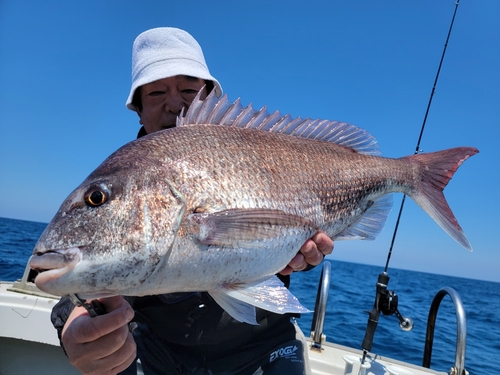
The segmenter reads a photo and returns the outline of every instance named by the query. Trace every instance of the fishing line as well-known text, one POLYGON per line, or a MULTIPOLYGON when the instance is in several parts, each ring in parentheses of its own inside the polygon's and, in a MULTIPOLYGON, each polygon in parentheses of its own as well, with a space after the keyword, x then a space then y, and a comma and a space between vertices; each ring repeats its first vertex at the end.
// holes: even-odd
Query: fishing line
MULTIPOLYGON (((441 57, 433 85, 428 103, 421 128, 416 147, 414 154, 418 154, 421 150, 420 149, 420 145, 423 135, 427 119, 434 95, 441 69, 443 63, 453 26, 459 3, 459 0, 456 0, 455 7, 453 15, 441 57)), ((392 238, 389 250, 385 267, 384 272, 387 272, 395 241, 406 197, 406 195, 403 195, 392 238)))

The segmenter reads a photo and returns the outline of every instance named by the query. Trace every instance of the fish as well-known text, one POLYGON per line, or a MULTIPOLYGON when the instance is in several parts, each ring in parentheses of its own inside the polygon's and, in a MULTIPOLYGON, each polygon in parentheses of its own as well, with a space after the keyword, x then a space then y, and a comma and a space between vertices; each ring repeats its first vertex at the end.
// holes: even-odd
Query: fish
POLYGON ((156 132, 126 144, 113 153, 66 198, 38 241, 29 260, 30 267, 38 272, 35 282, 39 289, 58 296, 76 294, 85 300, 119 295, 138 296, 201 291, 207 292, 232 318, 255 325, 255 307, 282 314, 309 312, 275 275, 289 263, 305 241, 321 230, 335 241, 357 239, 373 240, 382 229, 391 208, 391 194, 398 192, 408 195, 421 207, 460 245, 471 251, 472 247, 446 201, 443 190, 459 166, 479 150, 470 146, 394 158, 381 157, 377 140, 367 131, 346 122, 284 116, 277 110, 270 114, 265 106, 256 111, 251 104, 243 108, 240 98, 233 102, 225 95, 219 99, 212 92, 205 100, 195 99, 186 113, 179 116, 176 127, 156 132))

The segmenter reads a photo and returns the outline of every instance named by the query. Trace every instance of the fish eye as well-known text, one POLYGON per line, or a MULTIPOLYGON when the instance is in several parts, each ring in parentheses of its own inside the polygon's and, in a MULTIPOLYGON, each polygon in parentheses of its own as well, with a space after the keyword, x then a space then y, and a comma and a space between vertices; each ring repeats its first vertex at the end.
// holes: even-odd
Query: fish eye
POLYGON ((84 195, 84 200, 86 204, 90 207, 97 207, 102 205, 107 202, 110 196, 110 192, 107 187, 100 185, 96 185, 98 186, 93 186, 87 190, 87 191, 84 195))

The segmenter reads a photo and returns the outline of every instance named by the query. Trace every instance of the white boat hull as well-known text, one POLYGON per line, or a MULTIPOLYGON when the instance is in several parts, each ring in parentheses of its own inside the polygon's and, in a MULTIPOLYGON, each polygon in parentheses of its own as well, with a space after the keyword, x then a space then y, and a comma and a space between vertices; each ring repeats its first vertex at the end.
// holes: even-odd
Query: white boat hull
MULTIPOLYGON (((52 308, 57 302, 59 298, 41 292, 31 283, 21 281, 16 283, 0 281, 0 374, 7 375, 38 374, 36 375, 55 374, 80 374, 70 363, 60 347, 56 332, 51 323, 50 316, 52 308)), ((311 348, 309 339, 309 359, 312 375, 358 374, 362 351, 343 346, 325 342, 319 350, 311 348), (344 358, 353 362, 352 367, 344 358)), ((406 375, 447 374, 391 359, 378 356, 366 358, 371 367, 364 372, 368 375, 386 375, 397 374, 406 375)))
POLYGON ((74 367, 69 364, 68 360, 60 346, 56 331, 51 324, 50 315, 52 308, 58 301, 57 297, 45 295, 38 290, 39 295, 31 294, 37 292, 28 290, 21 292, 15 288, 13 283, 0 282, 0 375, 11 375, 35 374, 39 375, 50 374, 80 374, 74 367))

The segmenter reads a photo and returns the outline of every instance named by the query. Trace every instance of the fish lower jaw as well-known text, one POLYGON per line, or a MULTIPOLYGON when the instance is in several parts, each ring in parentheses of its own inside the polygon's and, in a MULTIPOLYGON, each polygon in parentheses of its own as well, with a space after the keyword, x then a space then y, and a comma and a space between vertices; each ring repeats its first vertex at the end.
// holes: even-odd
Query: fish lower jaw
POLYGON ((60 295, 56 290, 52 284, 64 275, 74 269, 76 265, 82 260, 82 254, 79 248, 75 247, 74 248, 55 250, 51 250, 43 252, 34 252, 29 261, 30 268, 38 272, 38 273, 35 279, 35 285, 41 290, 51 294, 60 295))
POLYGON ((48 270, 39 271, 39 272, 35 279, 35 285, 41 290, 48 293, 56 295, 63 295, 67 293, 62 293, 57 290, 59 288, 55 288, 50 285, 61 277, 66 273, 69 272, 69 267, 62 267, 64 268, 59 268, 48 270))

